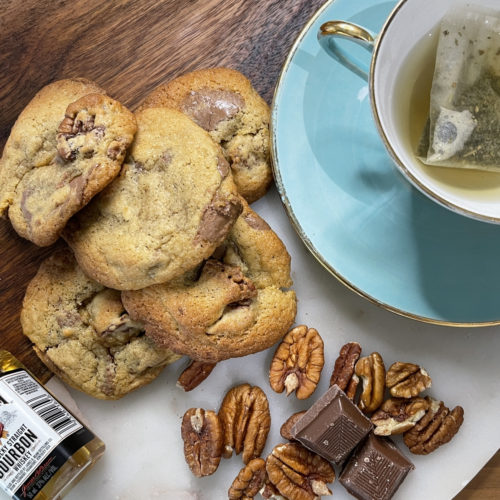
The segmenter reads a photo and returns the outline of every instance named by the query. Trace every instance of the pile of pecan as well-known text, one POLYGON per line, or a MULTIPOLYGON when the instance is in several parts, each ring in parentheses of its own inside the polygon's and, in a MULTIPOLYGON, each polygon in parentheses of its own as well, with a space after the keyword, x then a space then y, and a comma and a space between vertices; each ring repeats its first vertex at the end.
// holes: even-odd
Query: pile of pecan
MULTIPOLYGON (((231 486, 228 493, 230 499, 252 499, 262 487, 266 478, 265 461, 259 457, 265 445, 270 427, 270 413, 266 395, 259 387, 242 384, 229 390, 225 396, 218 413, 200 408, 192 408, 186 411, 182 420, 181 433, 184 444, 185 459, 193 474, 198 477, 212 475, 217 469, 222 457, 229 458, 234 454, 241 454, 245 464, 231 486)), ((198 380, 199 367, 195 366, 193 372, 198 380)), ((192 386, 186 381, 186 386, 192 386)))
MULTIPOLYGON (((244 465, 229 488, 228 495, 229 500, 252 499, 260 492, 264 499, 313 500, 331 493, 327 485, 335 480, 335 471, 328 461, 295 442, 290 430, 306 411, 295 413, 282 425, 280 433, 289 443, 276 445, 266 459, 260 457, 266 443, 271 421, 267 397, 259 387, 243 384, 230 389, 225 395, 218 413, 200 408, 191 408, 184 415, 181 428, 186 461, 194 475, 201 477, 213 474, 218 468, 221 458, 241 454, 244 465)), ((341 348, 330 379, 330 386, 337 384, 366 415, 371 416, 375 434, 383 436, 403 434, 403 440, 413 454, 427 454, 451 440, 458 431, 463 421, 463 410, 459 405, 450 411, 443 403, 428 396, 422 397, 422 392, 431 387, 431 378, 423 368, 413 363, 395 362, 387 370, 380 354, 376 352, 361 358, 361 345, 356 342, 350 342, 341 348)), ((269 378, 271 387, 277 392, 295 393, 298 399, 308 398, 316 389, 324 363, 323 341, 315 329, 300 325, 289 332, 278 347, 271 362, 269 378)), ((178 385, 186 391, 192 390, 207 377, 216 365, 194 362, 179 376, 178 385)))
POLYGON ((230 458, 233 452, 237 455, 241 453, 245 465, 240 471, 229 488, 228 495, 229 500, 252 499, 260 491, 264 498, 285 498, 291 500, 315 500, 321 495, 332 494, 326 485, 334 480, 335 473, 330 463, 296 443, 282 444, 276 446, 266 460, 260 458, 266 442, 270 427, 270 413, 266 395, 259 387, 242 384, 231 389, 226 393, 218 413, 200 408, 192 408, 186 411, 182 420, 181 433, 184 443, 185 459, 193 474, 198 477, 208 476, 216 471, 222 458, 230 458))
POLYGON ((343 346, 336 361, 329 385, 337 384, 355 402, 364 413, 371 414, 371 420, 375 427, 374 434, 384 436, 403 434, 404 442, 413 454, 428 454, 451 440, 458 431, 463 421, 463 408, 459 406, 450 411, 443 403, 428 396, 424 398, 420 396, 422 392, 431 387, 432 381, 427 372, 417 364, 405 362, 395 362, 386 370, 380 353, 374 352, 368 356, 360 358, 361 348, 358 343, 352 342, 343 346), (362 386, 359 402, 356 401, 356 389, 361 380, 362 386), (386 392, 391 396, 386 399, 386 392))

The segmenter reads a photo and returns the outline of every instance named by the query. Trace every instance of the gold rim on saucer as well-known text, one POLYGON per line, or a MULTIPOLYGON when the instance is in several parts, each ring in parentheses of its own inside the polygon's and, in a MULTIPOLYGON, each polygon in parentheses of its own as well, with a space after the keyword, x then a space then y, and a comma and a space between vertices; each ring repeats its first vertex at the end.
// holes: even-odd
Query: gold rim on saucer
MULTIPOLYGON (((321 255, 301 228, 285 190, 278 165, 276 136, 274 118, 276 112, 277 100, 286 73, 293 57, 302 41, 313 25, 328 7, 334 4, 335 0, 328 0, 311 18, 306 24, 294 42, 287 56, 279 75, 271 104, 271 114, 270 133, 272 169, 277 188, 291 224, 308 249, 321 265, 346 287, 375 305, 398 315, 426 323, 443 326, 464 327, 480 327, 500 325, 500 320, 484 322, 471 322, 467 323, 438 320, 414 314, 394 307, 380 301, 357 287, 345 278, 321 255)), ((381 29, 380 34, 384 32, 395 14, 407 0, 402 0, 394 8, 381 29)), ((392 157, 396 158, 389 146, 383 134, 382 138, 392 157)), ((381 130, 378 116, 374 113, 378 129, 381 130)), ((370 83, 373 79, 373 65, 370 67, 370 83)), ((378 35, 374 51, 374 55, 378 49, 378 35)), ((370 84, 371 102, 373 102, 372 85, 370 84)), ((438 200, 448 207, 454 207, 444 201, 438 200)), ((409 178, 412 175, 408 173, 409 178)))

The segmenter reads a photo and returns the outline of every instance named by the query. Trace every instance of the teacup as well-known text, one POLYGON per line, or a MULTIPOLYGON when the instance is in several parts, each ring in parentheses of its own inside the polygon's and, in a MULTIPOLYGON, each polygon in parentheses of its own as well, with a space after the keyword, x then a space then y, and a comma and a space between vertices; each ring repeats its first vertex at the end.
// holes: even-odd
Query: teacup
MULTIPOLYGON (((361 77, 369 81, 371 107, 378 131, 388 151, 404 177, 432 200, 456 212, 476 219, 500 224, 500 174, 476 170, 440 167, 424 165, 417 157, 416 149, 428 116, 430 95, 440 21, 450 9, 457 4, 456 0, 401 0, 392 11, 380 32, 376 34, 365 28, 346 21, 330 21, 322 25, 317 36, 323 48, 338 61, 361 77), (368 65, 355 58, 353 46, 340 40, 347 39, 355 42, 372 53, 368 65)), ((465 3, 499 10, 498 0, 475 0, 465 3)))

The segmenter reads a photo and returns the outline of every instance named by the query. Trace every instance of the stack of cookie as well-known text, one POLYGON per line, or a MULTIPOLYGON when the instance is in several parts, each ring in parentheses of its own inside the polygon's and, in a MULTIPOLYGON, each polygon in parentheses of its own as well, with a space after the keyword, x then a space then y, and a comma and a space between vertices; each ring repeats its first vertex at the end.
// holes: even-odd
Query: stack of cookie
POLYGON ((101 399, 116 399, 154 379, 166 365, 185 355, 197 361, 211 363, 260 351, 279 341, 294 322, 297 298, 290 288, 290 257, 279 237, 248 205, 265 194, 272 180, 269 162, 269 109, 245 77, 232 69, 218 68, 190 73, 154 90, 133 114, 94 83, 83 79, 62 80, 43 88, 20 115, 11 132, 0 163, 0 214, 7 215, 18 234, 41 246, 50 245, 61 236, 70 247, 59 248, 42 265, 26 291, 21 318, 23 330, 46 365, 70 385, 101 399))

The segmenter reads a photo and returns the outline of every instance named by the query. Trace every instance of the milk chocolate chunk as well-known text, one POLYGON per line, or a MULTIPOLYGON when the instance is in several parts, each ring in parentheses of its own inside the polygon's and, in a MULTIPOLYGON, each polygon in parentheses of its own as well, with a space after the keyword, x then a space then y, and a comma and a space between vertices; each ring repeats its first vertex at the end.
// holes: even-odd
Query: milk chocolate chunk
POLYGON ((198 91, 191 91, 183 101, 181 106, 184 113, 188 115, 191 119, 201 127, 208 131, 215 130, 221 121, 228 120, 234 117, 241 109, 245 107, 245 102, 242 96, 235 92, 224 90, 205 88, 198 91))
POLYGON ((229 198, 216 194, 210 205, 207 206, 203 214, 199 229, 196 236, 195 241, 199 242, 200 240, 210 242, 223 241, 224 237, 228 232, 242 211, 242 206, 240 198, 233 196, 229 198))
POLYGON ((408 474, 415 466, 401 453, 391 440, 370 434, 363 444, 357 449, 348 462, 340 475, 339 480, 351 495, 360 500, 390 500, 408 474))
POLYGON ((353 403, 337 385, 333 385, 305 414, 292 428, 291 433, 294 438, 312 451, 337 464, 342 463, 350 453, 369 432, 372 428, 371 422, 353 403))

